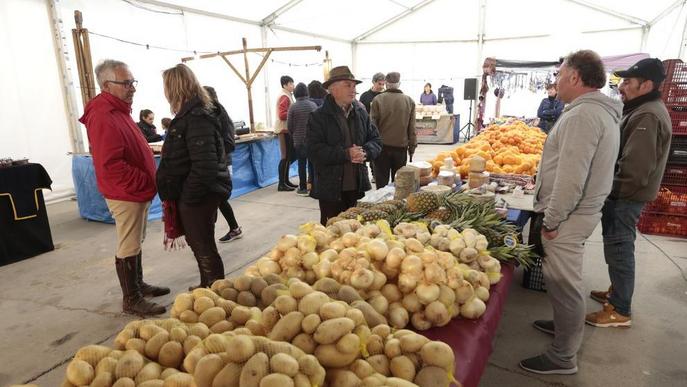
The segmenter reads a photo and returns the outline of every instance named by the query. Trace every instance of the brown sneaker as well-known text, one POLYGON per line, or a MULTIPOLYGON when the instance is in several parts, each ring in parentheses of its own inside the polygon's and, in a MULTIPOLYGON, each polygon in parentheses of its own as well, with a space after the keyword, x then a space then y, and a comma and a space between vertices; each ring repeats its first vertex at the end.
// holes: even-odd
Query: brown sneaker
POLYGON ((608 298, 610 295, 612 287, 610 285, 607 291, 591 291, 590 296, 592 299, 602 304, 608 303, 608 298))
POLYGON ((605 303, 602 310, 600 311, 588 314, 585 318, 585 322, 590 325, 603 328, 610 327, 623 327, 627 328, 631 327, 631 317, 624 316, 615 311, 614 307, 609 303, 605 303))

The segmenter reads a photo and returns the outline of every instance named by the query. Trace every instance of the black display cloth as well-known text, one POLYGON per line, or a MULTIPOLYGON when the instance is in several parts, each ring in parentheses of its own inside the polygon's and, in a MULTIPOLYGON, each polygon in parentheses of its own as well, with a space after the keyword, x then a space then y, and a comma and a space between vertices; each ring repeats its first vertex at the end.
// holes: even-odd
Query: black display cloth
POLYGON ((502 60, 496 59, 496 67, 507 68, 551 68, 555 67, 561 63, 558 61, 535 61, 513 60, 502 60))
POLYGON ((0 169, 0 266, 34 256, 54 249, 45 205, 41 189, 50 189, 52 180, 41 164, 28 164, 0 169))

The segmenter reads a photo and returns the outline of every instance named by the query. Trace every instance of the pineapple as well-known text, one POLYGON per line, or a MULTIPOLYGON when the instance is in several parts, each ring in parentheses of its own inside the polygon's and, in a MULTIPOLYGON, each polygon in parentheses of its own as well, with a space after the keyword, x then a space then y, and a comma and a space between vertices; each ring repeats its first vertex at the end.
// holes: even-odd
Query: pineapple
POLYGON ((377 210, 371 210, 373 209, 365 211, 361 214, 360 215, 360 222, 363 223, 376 221, 382 219, 387 219, 385 218, 389 215, 385 212, 377 210))
POLYGON ((359 213, 355 212, 346 211, 341 213, 336 217, 343 219, 357 219, 359 213))
POLYGON ((395 205, 391 204, 382 203, 375 206, 370 209, 384 212, 388 214, 391 214, 398 210, 398 209, 395 205))
POLYGON ((431 192, 420 191, 413 193, 407 198, 408 206, 408 211, 426 214, 431 212, 435 210, 439 207, 439 202, 438 197, 435 193, 431 192))
POLYGON ((339 216, 337 216, 335 217, 329 218, 327 221, 326 226, 329 226, 339 221, 340 221, 345 219, 339 216))
POLYGON ((406 205, 405 201, 401 200, 389 200, 382 203, 383 204, 388 204, 393 205, 399 209, 403 210, 406 209, 406 205))
POLYGON ((452 211, 445 207, 440 207, 426 215, 428 216, 425 217, 432 220, 436 220, 442 223, 446 223, 450 220, 453 215, 452 211))
POLYGON ((377 203, 363 202, 358 202, 356 207, 358 208, 365 209, 369 209, 375 206, 376 204, 377 203))

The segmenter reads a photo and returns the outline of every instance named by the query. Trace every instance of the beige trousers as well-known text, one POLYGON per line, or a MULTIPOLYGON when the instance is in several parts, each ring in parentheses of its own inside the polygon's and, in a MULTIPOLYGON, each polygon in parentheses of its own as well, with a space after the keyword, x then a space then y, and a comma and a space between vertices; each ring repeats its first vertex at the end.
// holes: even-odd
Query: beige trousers
POLYGON ((124 258, 134 256, 141 252, 141 246, 145 237, 148 211, 150 202, 134 202, 106 199, 107 205, 115 221, 117 237, 117 245, 116 258, 124 258))

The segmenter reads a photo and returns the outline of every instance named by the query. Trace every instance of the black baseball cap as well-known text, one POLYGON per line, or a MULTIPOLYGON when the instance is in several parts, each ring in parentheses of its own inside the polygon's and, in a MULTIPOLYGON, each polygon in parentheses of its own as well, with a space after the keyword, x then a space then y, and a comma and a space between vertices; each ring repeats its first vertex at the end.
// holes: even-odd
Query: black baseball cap
POLYGON ((666 78, 665 71, 663 64, 658 58, 647 58, 639 61, 629 68, 623 71, 618 71, 614 72, 615 75, 622 78, 640 78, 653 81, 655 83, 660 83, 666 78))

